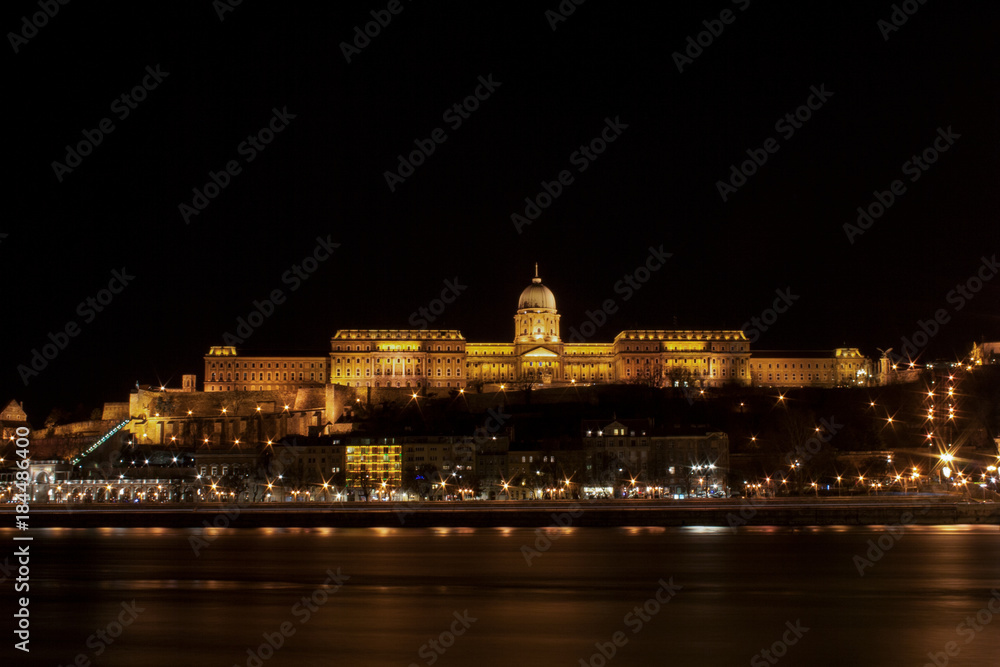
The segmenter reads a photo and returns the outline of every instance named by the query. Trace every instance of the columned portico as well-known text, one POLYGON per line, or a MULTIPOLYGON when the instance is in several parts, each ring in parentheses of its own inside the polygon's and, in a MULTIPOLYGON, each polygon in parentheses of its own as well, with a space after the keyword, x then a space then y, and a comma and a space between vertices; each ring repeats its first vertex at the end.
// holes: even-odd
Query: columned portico
POLYGON ((520 378, 529 379, 547 384, 553 382, 562 381, 561 356, 561 345, 554 351, 547 346, 539 346, 520 354, 520 378))

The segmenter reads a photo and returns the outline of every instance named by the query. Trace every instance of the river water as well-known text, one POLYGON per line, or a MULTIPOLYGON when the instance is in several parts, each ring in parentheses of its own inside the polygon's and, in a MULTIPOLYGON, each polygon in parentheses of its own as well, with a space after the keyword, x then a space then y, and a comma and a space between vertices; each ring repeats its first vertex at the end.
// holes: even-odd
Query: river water
MULTIPOLYGON (((504 666, 529 665, 872 665, 1000 665, 1000 592, 1000 533, 996 526, 907 527, 893 536, 881 527, 753 528, 382 529, 47 529, 34 531, 30 574, 31 655, 4 647, 4 664, 181 666, 372 665, 504 666)), ((12 531, 0 531, 0 540, 11 545, 12 531)))

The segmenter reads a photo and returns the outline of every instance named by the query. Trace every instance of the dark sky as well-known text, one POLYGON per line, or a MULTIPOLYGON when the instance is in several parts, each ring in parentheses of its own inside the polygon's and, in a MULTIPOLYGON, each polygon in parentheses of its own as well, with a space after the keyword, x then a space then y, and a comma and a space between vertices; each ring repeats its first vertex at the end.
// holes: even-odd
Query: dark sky
POLYGON ((6 4, 3 22, 8 33, 5 154, 13 181, 0 241, 5 320, 0 399, 18 398, 38 421, 53 407, 124 399, 134 382, 179 384, 181 373, 202 373, 202 355, 275 289, 285 298, 242 347, 326 350, 338 328, 403 328, 455 278, 465 289, 430 326, 459 329, 471 341, 511 341, 517 297, 539 261, 543 279, 556 293, 564 335, 609 298, 616 307, 593 340, 609 340, 624 327, 735 328, 764 313, 782 289, 797 297, 752 348, 897 347, 939 309, 945 320, 921 357, 955 357, 981 337, 997 340, 1000 279, 986 280, 970 300, 948 294, 997 252, 999 6, 992 2, 905 4, 916 12, 891 32, 892 3, 710 2, 583 3, 553 30, 546 12, 560 5, 543 3, 401 3, 399 14, 386 14, 387 3, 243 3, 219 17, 220 3, 69 3, 37 30, 22 25, 39 7, 26 1, 6 4), (520 234, 510 218, 565 170, 573 181, 520 234), (26 386, 18 369, 57 332, 75 324, 79 331, 26 386), (897 179, 900 193, 868 229, 850 239, 844 228, 897 179), (385 174, 441 128, 432 154, 390 190, 385 174), (239 170, 197 216, 180 212, 231 160, 239 170), (632 294, 615 283, 645 264, 651 245, 672 256, 632 294), (317 247, 317 236, 341 245, 299 285, 288 273, 317 247), (749 152, 767 160, 723 199, 718 185, 749 152), (134 277, 99 313, 78 306, 123 272, 134 277), (392 20, 346 59, 344 50, 375 11, 392 20), (600 136, 610 119, 618 134, 593 160, 572 154, 600 136), (101 141, 69 171, 66 148, 86 141, 84 132, 101 141), (260 151, 244 143, 273 121, 280 129, 260 151), (483 97, 465 119, 447 111, 476 92, 483 97), (905 165, 943 136, 933 164, 905 165), (146 81, 148 87, 130 107, 120 97, 146 81), (800 124, 781 120, 811 100, 800 124))

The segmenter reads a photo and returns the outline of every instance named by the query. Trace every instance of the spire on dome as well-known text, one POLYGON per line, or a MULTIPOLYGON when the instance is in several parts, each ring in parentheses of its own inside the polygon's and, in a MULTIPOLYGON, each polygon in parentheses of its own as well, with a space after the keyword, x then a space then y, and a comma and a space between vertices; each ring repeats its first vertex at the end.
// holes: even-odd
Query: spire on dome
POLYGON ((556 308, 555 297, 549 288, 543 284, 538 271, 538 264, 536 261, 535 266, 535 275, 532 279, 531 283, 522 291, 518 305, 518 309, 535 308, 541 308, 555 310, 556 308))

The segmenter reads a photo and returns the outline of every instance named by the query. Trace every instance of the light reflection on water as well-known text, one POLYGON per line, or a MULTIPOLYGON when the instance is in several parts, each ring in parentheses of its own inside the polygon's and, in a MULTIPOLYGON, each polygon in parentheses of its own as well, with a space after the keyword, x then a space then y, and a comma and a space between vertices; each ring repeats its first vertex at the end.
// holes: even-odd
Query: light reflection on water
MULTIPOLYGON (((477 620, 442 654, 436 654, 434 665, 579 665, 620 630, 627 640, 609 665, 682 664, 717 665, 749 664, 755 653, 779 640, 790 621, 810 628, 782 659, 780 665, 921 665, 952 640, 961 648, 949 665, 996 665, 1000 618, 969 638, 957 630, 963 619, 983 609, 1000 581, 1000 531, 994 526, 907 526, 860 576, 855 563, 886 530, 881 527, 607 528, 358 529, 338 528, 203 529, 56 529, 36 531, 31 566, 32 661, 67 665, 79 653, 96 658, 86 639, 119 617, 122 603, 134 599, 145 610, 98 659, 99 665, 247 665, 247 647, 256 647, 286 621, 295 631, 263 665, 427 665, 429 658, 418 652, 432 638, 439 638, 465 610, 477 620), (663 581, 682 587, 636 630, 634 610, 654 598, 663 581), (294 606, 303 600, 323 600, 303 623, 294 606), (331 571, 348 577, 337 591, 330 582, 331 571), (190 539, 206 540, 196 556, 190 539), (529 563, 521 547, 537 550, 529 563)), ((10 540, 10 530, 0 530, 0 539, 10 540)))

